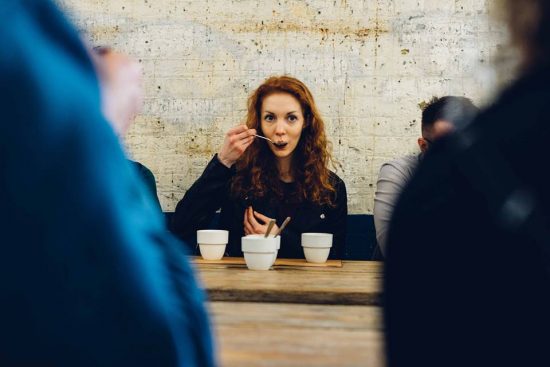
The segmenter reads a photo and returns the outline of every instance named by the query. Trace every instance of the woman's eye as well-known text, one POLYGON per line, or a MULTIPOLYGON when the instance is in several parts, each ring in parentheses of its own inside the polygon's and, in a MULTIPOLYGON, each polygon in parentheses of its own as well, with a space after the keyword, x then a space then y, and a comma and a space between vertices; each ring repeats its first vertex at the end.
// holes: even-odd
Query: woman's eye
POLYGON ((273 121, 273 116, 271 115, 266 115, 264 118, 265 121, 273 121))
POLYGON ((294 115, 290 115, 289 117, 288 115, 288 119, 290 122, 294 122, 297 121, 297 117, 294 115))

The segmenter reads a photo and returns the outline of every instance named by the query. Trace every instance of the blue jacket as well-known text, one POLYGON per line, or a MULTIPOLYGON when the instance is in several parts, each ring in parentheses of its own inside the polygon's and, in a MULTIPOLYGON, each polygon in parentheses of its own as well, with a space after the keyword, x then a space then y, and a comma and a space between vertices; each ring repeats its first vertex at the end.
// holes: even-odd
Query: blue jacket
POLYGON ((52 3, 44 0, 1 0, 0 9, 0 159, 0 365, 83 366, 214 366, 210 327, 204 307, 204 294, 197 287, 192 270, 176 239, 167 234, 160 214, 125 157, 115 134, 100 112, 100 96, 95 72, 77 33, 52 3))

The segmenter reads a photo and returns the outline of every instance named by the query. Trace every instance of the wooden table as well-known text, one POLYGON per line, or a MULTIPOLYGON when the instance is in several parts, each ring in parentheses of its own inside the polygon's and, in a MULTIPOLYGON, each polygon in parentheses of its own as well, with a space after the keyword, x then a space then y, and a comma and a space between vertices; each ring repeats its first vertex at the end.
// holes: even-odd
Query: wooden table
POLYGON ((270 366, 290 367, 319 366, 368 366, 385 367, 381 310, 380 306, 382 286, 382 262, 344 261, 341 267, 276 266, 268 271, 251 271, 241 264, 195 264, 198 275, 209 296, 209 308, 218 345, 220 365, 225 367, 270 366))
POLYGON ((326 267, 322 268, 317 268, 294 266, 276 266, 270 271, 256 271, 248 270, 245 265, 201 264, 196 264, 201 281, 208 294, 210 301, 268 302, 285 303, 316 304, 361 305, 380 305, 381 301, 382 281, 382 263, 371 261, 344 261, 341 268, 326 267))
POLYGON ((366 306, 309 305, 298 304, 230 302, 212 302, 209 306, 218 343, 220 365, 224 367, 270 366, 285 367, 294 366, 298 367, 313 366, 321 367, 328 366, 348 367, 357 366, 384 367, 385 363, 383 348, 383 333, 381 327, 381 311, 380 307, 366 306))

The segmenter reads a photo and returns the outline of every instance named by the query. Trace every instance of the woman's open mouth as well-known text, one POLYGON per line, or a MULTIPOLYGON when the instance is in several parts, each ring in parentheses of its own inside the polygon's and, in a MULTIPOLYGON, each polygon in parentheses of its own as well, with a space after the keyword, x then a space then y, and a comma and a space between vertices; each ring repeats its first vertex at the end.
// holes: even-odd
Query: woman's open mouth
POLYGON ((284 149, 288 144, 288 142, 274 142, 274 146, 279 149, 284 149))

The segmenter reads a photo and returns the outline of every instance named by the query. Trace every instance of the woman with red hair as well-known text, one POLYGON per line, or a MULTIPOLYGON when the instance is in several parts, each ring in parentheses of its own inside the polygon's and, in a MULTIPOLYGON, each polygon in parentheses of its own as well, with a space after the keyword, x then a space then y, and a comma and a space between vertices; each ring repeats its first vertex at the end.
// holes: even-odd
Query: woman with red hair
POLYGON ((211 222, 216 211, 221 208, 220 228, 229 230, 230 236, 226 254, 230 256, 241 256, 240 240, 243 235, 265 233, 270 220, 274 219, 276 223, 271 233, 275 233, 287 216, 293 218, 282 234, 279 258, 303 258, 300 235, 305 232, 319 232, 334 234, 330 258, 343 258, 347 216, 347 196, 344 182, 328 168, 332 160, 324 124, 310 91, 301 81, 288 76, 270 77, 253 92, 248 101, 248 111, 246 125, 239 125, 229 130, 219 152, 210 162, 201 176, 192 186, 178 204, 172 222, 173 231, 185 239, 192 238, 196 230, 207 227, 211 222), (256 134, 272 140, 257 139, 256 134))

